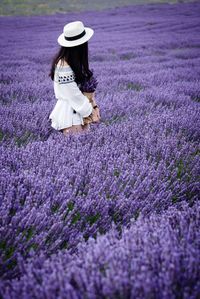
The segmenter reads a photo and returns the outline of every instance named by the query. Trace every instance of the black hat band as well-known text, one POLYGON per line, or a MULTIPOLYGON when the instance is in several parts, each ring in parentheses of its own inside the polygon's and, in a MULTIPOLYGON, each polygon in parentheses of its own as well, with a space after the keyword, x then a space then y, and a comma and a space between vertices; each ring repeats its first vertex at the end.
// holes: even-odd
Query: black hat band
POLYGON ((64 36, 66 40, 70 41, 79 39, 79 38, 83 37, 86 33, 85 28, 84 31, 80 34, 72 37, 68 37, 64 36))

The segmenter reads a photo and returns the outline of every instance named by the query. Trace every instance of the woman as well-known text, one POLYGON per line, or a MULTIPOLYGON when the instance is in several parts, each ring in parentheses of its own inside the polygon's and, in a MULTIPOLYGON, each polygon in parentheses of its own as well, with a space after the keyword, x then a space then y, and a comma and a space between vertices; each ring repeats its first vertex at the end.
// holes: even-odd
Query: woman
POLYGON ((85 130, 89 130, 89 126, 88 119, 100 119, 99 108, 96 104, 94 97, 95 90, 98 83, 91 70, 89 70, 88 57, 88 40, 92 37, 94 30, 88 27, 85 27, 81 21, 73 21, 64 26, 63 33, 58 37, 57 41, 61 47, 58 53, 53 60, 50 74, 49 75, 54 82, 54 91, 57 102, 49 116, 51 120, 51 125, 53 128, 62 132, 66 135, 71 132, 80 132, 85 130), (93 99, 91 104, 91 98, 93 99))

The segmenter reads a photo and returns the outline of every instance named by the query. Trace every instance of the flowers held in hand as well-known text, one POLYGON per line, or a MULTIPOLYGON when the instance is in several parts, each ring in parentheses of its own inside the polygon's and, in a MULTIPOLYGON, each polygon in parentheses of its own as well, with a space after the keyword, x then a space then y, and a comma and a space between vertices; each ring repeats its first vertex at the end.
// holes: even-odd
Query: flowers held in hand
POLYGON ((80 90, 83 92, 93 92, 95 91, 98 84, 98 82, 95 76, 93 75, 89 78, 91 79, 85 79, 84 82, 80 83, 79 86, 80 90))

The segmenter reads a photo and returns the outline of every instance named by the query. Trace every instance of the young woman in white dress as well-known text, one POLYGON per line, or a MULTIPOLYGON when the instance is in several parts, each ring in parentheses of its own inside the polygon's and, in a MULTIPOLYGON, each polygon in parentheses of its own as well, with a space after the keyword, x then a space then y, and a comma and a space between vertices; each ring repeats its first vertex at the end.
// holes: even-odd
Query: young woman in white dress
POLYGON ((89 68, 88 57, 88 40, 92 37, 94 30, 88 27, 85 27, 81 21, 73 21, 64 26, 63 33, 58 37, 57 41, 61 47, 59 51, 54 57, 49 75, 53 81, 54 91, 57 101, 52 111, 49 116, 53 128, 64 133, 64 135, 71 133, 89 130, 90 124, 84 122, 84 118, 86 118, 93 115, 94 111, 98 114, 99 108, 96 104, 94 96, 97 83, 97 80, 94 78, 93 73, 89 68), (84 86, 88 87, 88 81, 90 88, 84 92, 84 86), (93 105, 88 98, 92 96, 93 98, 93 105))

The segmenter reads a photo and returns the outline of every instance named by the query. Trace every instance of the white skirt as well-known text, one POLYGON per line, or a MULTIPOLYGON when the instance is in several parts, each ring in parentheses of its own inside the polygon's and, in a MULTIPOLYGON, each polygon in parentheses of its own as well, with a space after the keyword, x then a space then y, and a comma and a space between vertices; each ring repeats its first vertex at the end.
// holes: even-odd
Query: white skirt
POLYGON ((70 127, 73 125, 84 125, 83 119, 81 115, 77 112, 76 113, 72 112, 74 111, 72 107, 70 106, 69 106, 68 102, 60 99, 58 99, 54 108, 50 114, 49 117, 50 120, 51 118, 51 125, 54 129, 59 130, 70 127))

